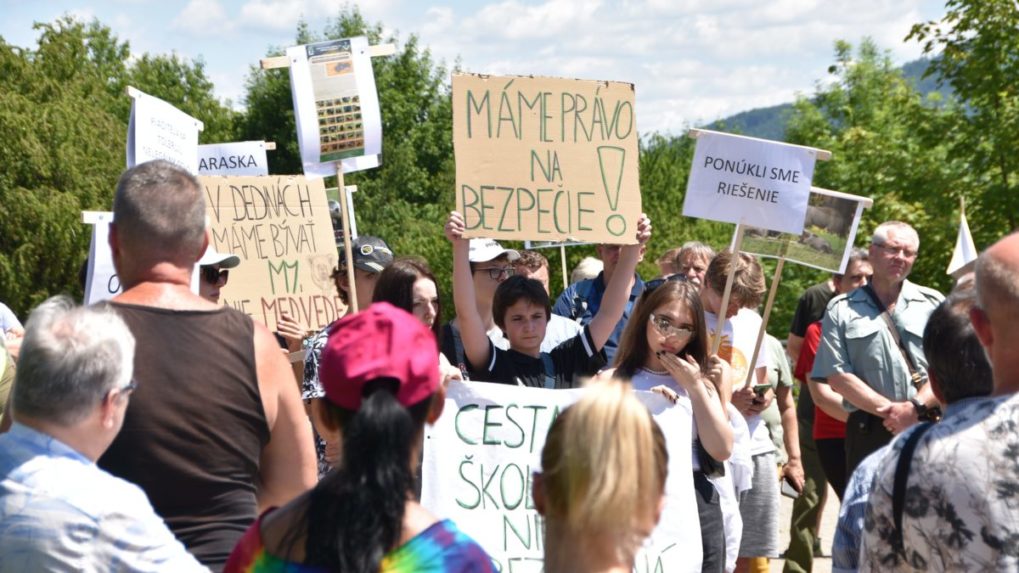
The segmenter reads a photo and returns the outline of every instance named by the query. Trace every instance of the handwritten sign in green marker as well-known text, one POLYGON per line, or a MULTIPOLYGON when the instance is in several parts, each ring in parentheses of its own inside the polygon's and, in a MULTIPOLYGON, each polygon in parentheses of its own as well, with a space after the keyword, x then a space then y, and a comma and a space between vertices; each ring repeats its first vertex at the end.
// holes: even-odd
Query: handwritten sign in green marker
POLYGON ((465 216, 468 237, 545 241, 576 241, 625 244, 635 241, 635 225, 641 212, 638 170, 638 144, 633 85, 628 83, 533 77, 500 77, 458 73, 452 77, 454 146, 456 163, 456 207, 465 216))

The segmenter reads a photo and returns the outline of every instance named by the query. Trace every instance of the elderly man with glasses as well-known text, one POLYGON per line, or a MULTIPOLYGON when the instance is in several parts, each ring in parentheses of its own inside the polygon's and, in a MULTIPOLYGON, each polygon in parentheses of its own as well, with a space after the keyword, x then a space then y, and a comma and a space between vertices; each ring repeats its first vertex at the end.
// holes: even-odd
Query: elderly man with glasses
POLYGON ((844 398, 843 406, 850 414, 847 422, 845 442, 847 477, 864 458, 889 442, 891 438, 927 415, 937 402, 926 379, 927 362, 922 349, 923 332, 929 316, 944 298, 938 291, 912 283, 907 278, 918 255, 919 239, 915 230, 904 222, 890 221, 881 224, 874 231, 869 251, 873 274, 868 285, 836 297, 829 303, 822 324, 822 336, 810 378, 815 381, 828 384, 844 398))
POLYGON ((31 315, 21 354, 13 396, 13 428, 0 441, 0 571, 96 570, 147 571, 207 571, 175 538, 139 487, 103 471, 94 463, 106 451, 122 427, 131 394, 138 387, 132 376, 136 341, 121 318, 108 307, 77 308, 66 297, 55 297, 41 304, 31 315))

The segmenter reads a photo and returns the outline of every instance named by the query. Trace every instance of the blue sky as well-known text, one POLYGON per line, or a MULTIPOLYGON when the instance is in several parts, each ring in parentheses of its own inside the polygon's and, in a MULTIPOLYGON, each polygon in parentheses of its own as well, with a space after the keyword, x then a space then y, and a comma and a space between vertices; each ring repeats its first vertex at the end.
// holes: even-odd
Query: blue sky
MULTIPOLYGON (((643 134, 652 131, 675 133, 740 111, 792 101, 797 93, 810 94, 832 61, 834 40, 844 39, 854 43, 869 35, 899 64, 920 56, 918 44, 902 42, 913 23, 944 16, 944 1, 920 0, 642 0, 514 0, 430 2, 403 0, 375 0, 357 3, 368 20, 380 22, 403 38, 415 33, 437 58, 452 64, 458 57, 464 70, 481 73, 539 75, 633 82, 636 86, 638 126, 643 134)), ((175 52, 182 57, 202 58, 219 95, 242 107, 245 76, 271 46, 291 45, 299 18, 305 18, 312 30, 321 30, 327 20, 338 14, 345 2, 333 0, 191 0, 187 2, 134 0, 48 1, 0 0, 0 35, 9 44, 33 48, 37 37, 32 22, 49 22, 66 13, 88 20, 96 17, 130 45, 133 54, 175 52)))

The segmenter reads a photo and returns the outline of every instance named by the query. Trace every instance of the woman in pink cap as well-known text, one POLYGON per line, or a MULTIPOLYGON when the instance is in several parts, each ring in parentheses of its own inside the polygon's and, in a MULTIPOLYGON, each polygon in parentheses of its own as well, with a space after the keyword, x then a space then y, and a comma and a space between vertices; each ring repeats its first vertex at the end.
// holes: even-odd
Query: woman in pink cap
POLYGON ((320 378, 325 394, 324 430, 342 443, 340 463, 311 490, 280 509, 269 509, 252 525, 235 548, 224 571, 229 572, 376 572, 494 572, 492 561, 480 546, 448 520, 440 520, 421 506, 414 495, 415 471, 425 422, 434 423, 442 412, 445 394, 439 378, 437 346, 433 334, 416 317, 387 303, 376 303, 359 313, 342 318, 333 325, 321 357, 320 378))

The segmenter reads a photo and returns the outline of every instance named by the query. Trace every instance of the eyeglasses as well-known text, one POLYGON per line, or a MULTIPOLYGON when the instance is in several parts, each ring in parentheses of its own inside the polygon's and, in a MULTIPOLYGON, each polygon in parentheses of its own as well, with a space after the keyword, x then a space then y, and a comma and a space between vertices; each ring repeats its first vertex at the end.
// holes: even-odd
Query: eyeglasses
POLYGON ((137 389, 138 385, 137 381, 133 378, 124 386, 117 388, 112 389, 108 392, 107 397, 108 399, 112 396, 114 392, 117 392, 119 397, 125 397, 129 395, 137 389))
POLYGON ((678 282, 686 282, 688 278, 683 274, 674 274, 666 277, 658 278, 644 283, 644 292, 648 293, 656 289, 667 282, 671 281, 678 282))
POLYGON ((906 247, 895 247, 875 244, 874 246, 881 250, 890 256, 896 256, 901 253, 903 257, 910 259, 914 258, 919 254, 917 250, 905 248, 906 247))
POLYGON ((515 268, 510 266, 511 267, 490 267, 474 269, 474 272, 487 271, 489 276, 493 280, 500 280, 504 278, 508 278, 516 274, 515 268))
POLYGON ((694 332, 693 327, 687 325, 679 326, 674 326, 668 318, 654 314, 650 314, 650 322, 658 332, 664 336, 668 337, 672 336, 680 338, 685 338, 691 336, 694 332))
POLYGON ((213 285, 218 284, 221 279, 226 284, 229 274, 229 270, 225 269, 220 269, 213 266, 201 266, 201 272, 203 277, 206 282, 213 285))

